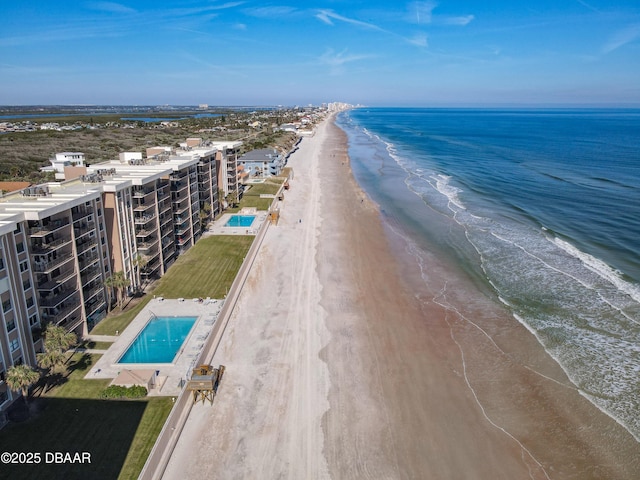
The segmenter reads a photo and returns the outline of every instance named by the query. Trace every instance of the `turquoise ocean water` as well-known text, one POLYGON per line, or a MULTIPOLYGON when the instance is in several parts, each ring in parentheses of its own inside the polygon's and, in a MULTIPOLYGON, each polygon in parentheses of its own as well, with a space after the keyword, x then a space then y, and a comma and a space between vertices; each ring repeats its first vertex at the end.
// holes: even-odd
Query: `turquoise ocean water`
POLYGON ((360 108, 341 113, 336 122, 347 134, 352 165, 357 181, 402 234, 445 259, 517 320, 528 328, 563 369, 582 394, 628 429, 636 439, 640 439, 640 209, 640 110, 608 109, 428 109, 360 108))

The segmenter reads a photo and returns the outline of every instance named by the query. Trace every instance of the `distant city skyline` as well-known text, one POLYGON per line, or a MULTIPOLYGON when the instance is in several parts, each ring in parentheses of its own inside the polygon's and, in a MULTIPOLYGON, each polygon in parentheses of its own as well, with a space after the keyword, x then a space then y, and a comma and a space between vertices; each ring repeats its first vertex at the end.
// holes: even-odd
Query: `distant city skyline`
POLYGON ((3 26, 0 32, 0 105, 68 104, 159 105, 302 105, 336 101, 374 106, 554 105, 597 105, 640 106, 640 4, 635 0, 543 0, 533 3, 497 1, 426 1, 400 2, 331 0, 302 5, 297 2, 215 1, 195 0, 191 2, 109 1, 53 2, 2 2, 0 10, 3 26))

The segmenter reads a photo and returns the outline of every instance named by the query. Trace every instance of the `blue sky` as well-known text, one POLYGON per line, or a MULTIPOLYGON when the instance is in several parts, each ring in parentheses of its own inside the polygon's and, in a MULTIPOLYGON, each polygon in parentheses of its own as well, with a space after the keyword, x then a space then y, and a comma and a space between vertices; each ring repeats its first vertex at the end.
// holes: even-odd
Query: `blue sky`
POLYGON ((608 104, 640 106, 640 4, 639 0, 437 1, 321 1, 311 2, 205 1, 19 1, 0 2, 0 104, 130 104, 291 105, 340 101, 370 105, 399 106, 518 104, 608 104))

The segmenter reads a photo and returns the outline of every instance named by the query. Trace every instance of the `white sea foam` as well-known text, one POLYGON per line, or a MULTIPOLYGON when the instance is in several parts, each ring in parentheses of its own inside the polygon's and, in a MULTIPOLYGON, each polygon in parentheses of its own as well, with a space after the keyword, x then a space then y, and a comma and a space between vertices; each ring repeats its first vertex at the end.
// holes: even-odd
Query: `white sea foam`
POLYGON ((570 255, 578 259, 592 271, 615 286, 615 288, 625 293, 637 302, 640 302, 640 287, 624 280, 620 272, 612 268, 604 262, 588 254, 583 252, 568 242, 557 237, 552 238, 553 243, 570 255))
MULTIPOLYGON (((484 278, 494 290, 497 298, 527 330, 531 332, 558 363, 581 394, 625 427, 640 441, 640 420, 637 416, 640 394, 637 380, 640 370, 640 287, 627 281, 622 274, 600 260, 583 252, 566 241, 555 237, 551 232, 515 215, 505 217, 472 201, 473 194, 469 195, 468 206, 461 199, 462 189, 452 184, 456 179, 434 170, 425 151, 416 156, 403 151, 403 145, 396 146, 365 130, 365 134, 378 144, 376 151, 382 154, 382 148, 407 175, 405 182, 408 188, 424 202, 425 206, 450 218, 460 226, 468 244, 453 231, 447 239, 453 239, 456 258, 466 258, 468 268, 479 265, 484 278)), ((421 258, 426 253, 408 240, 407 252, 417 260, 424 282, 430 283, 431 272, 421 258)), ((457 307, 464 309, 463 299, 455 297, 454 288, 448 292, 457 307)), ((397 234, 403 229, 398 225, 397 234)))
POLYGON ((439 174, 431 178, 436 182, 435 186, 438 191, 442 194, 446 196, 450 202, 462 210, 466 210, 466 208, 462 201, 460 200, 459 195, 463 190, 450 184, 451 177, 443 174, 439 174))

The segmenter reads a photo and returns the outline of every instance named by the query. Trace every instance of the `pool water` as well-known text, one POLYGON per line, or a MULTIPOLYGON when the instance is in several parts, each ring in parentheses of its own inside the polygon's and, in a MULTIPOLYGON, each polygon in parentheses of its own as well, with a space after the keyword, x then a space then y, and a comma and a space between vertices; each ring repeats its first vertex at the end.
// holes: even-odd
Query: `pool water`
POLYGON ((184 342, 196 321, 198 317, 153 317, 139 334, 117 363, 171 363, 184 342))
POLYGON ((232 215, 226 223, 224 227, 250 227, 252 224, 256 216, 254 215, 232 215))

